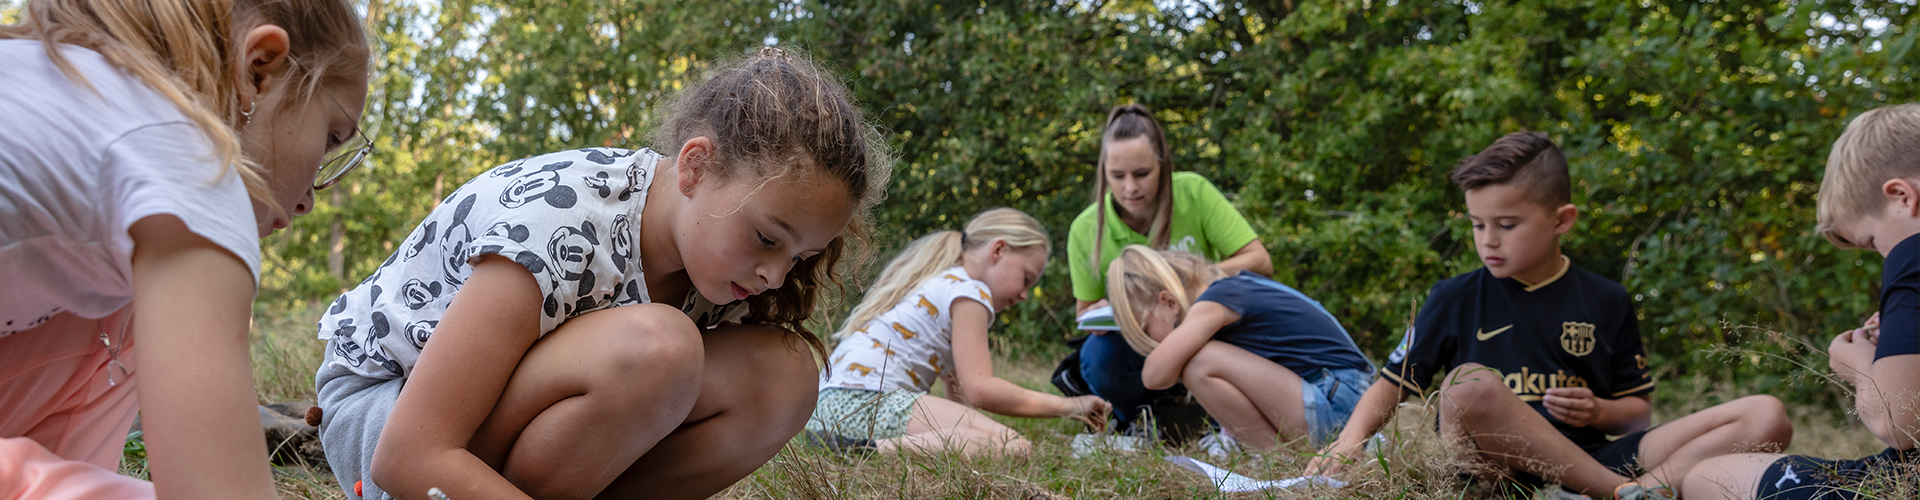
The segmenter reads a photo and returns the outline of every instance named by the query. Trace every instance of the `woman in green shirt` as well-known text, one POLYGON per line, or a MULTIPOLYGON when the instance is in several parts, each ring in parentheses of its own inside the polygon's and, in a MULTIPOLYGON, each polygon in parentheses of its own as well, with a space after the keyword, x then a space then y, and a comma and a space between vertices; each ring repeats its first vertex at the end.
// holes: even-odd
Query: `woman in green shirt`
MULTIPOLYGON (((1166 137, 1152 113, 1143 106, 1130 103, 1110 110, 1103 135, 1095 191, 1095 201, 1074 220, 1069 232, 1068 261, 1078 314, 1107 305, 1105 281, 1107 266, 1127 244, 1143 244, 1158 249, 1183 250, 1206 258, 1230 275, 1245 270, 1265 276, 1273 274, 1270 257, 1247 221, 1208 180, 1192 172, 1174 172, 1166 137)), ((1112 403, 1123 427, 1129 424, 1143 406, 1166 391, 1146 391, 1139 376, 1145 359, 1133 351, 1120 336, 1094 332, 1080 348, 1080 372, 1091 391, 1112 403)), ((1168 391, 1185 391, 1178 386, 1168 391)))

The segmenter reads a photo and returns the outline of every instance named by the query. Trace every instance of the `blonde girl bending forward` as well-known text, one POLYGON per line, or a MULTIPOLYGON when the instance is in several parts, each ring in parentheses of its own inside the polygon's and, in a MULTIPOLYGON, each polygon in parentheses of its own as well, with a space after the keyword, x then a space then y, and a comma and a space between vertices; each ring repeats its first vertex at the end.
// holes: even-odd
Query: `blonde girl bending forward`
POLYGON ((1328 441, 1349 416, 1370 381, 1373 368, 1335 318, 1316 301, 1278 282, 1247 272, 1229 276, 1204 259, 1186 252, 1153 250, 1141 245, 1130 245, 1110 264, 1106 281, 1116 320, 1127 343, 1146 358, 1141 377, 1145 388, 1159 390, 1182 382, 1210 415, 1224 427, 1228 443, 1240 442, 1261 450, 1306 437, 1315 447, 1328 441))
POLYGON ((1069 398, 1028 390, 994 376, 988 345, 988 328, 997 312, 1026 299, 1047 264, 1051 240, 1035 219, 1015 209, 999 208, 980 213, 967 224, 965 232, 942 230, 914 241, 886 266, 879 280, 835 337, 841 338, 820 385, 819 403, 807 425, 809 431, 858 442, 871 441, 882 453, 906 449, 924 452, 957 451, 968 454, 991 452, 1025 454, 1031 445, 1014 431, 978 412, 975 408, 1015 417, 1065 417, 1101 422, 1111 406, 1095 395, 1069 398), (945 380, 948 400, 926 394, 935 380, 945 380))

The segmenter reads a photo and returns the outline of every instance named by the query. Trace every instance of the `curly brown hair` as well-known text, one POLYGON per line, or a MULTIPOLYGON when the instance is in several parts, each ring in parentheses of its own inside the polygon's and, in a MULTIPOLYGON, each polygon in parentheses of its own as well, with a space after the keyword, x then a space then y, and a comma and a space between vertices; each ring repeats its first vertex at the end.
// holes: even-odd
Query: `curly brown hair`
POLYGON ((844 84, 806 58, 780 48, 766 46, 753 55, 708 69, 701 83, 680 93, 666 107, 666 121, 651 137, 656 151, 678 151, 678 146, 695 137, 711 137, 717 153, 716 176, 723 181, 746 176, 756 180, 785 175, 799 168, 842 181, 857 209, 846 231, 831 241, 821 253, 798 262, 789 272, 784 286, 747 299, 749 322, 779 326, 793 332, 824 359, 826 350, 818 335, 805 326, 826 286, 844 287, 841 266, 861 268, 869 258, 867 239, 872 230, 867 211, 882 198, 892 170, 892 153, 844 84))

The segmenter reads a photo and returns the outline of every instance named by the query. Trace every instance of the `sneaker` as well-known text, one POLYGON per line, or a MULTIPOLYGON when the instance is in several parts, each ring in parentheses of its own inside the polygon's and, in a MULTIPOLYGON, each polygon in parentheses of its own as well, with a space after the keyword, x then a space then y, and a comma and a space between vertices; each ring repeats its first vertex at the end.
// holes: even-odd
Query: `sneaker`
POLYGON ((1385 452, 1392 443, 1382 433, 1376 433, 1364 443, 1363 448, 1364 452, 1370 456, 1375 456, 1385 452))
POLYGON ((1618 500, 1675 500, 1671 488, 1661 487, 1648 487, 1636 482, 1627 482, 1615 488, 1614 495, 1618 500))
POLYGON ((1224 458, 1230 454, 1240 452, 1242 448, 1236 440, 1222 430, 1217 430, 1202 437, 1197 441, 1197 445, 1211 457, 1224 458))

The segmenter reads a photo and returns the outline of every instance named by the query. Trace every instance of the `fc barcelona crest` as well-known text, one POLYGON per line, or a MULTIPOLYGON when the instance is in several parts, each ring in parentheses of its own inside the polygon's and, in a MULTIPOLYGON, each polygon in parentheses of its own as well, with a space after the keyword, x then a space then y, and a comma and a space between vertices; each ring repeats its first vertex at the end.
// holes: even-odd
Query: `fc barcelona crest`
POLYGON ((1560 338, 1561 346, 1570 354, 1577 356, 1584 356, 1590 354, 1596 346, 1596 340, 1593 334, 1595 325, 1589 323, 1575 322, 1564 322, 1563 327, 1563 333, 1560 338))

